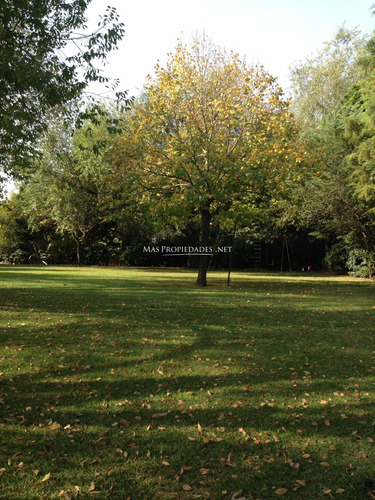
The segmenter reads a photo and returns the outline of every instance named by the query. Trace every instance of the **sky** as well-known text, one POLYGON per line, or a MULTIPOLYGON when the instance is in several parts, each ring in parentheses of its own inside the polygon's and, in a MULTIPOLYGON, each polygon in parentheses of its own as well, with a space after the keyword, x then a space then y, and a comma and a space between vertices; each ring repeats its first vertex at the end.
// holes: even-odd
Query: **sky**
POLYGON ((163 65, 167 59, 167 54, 174 51, 178 38, 187 43, 197 34, 205 33, 216 44, 226 49, 238 52, 249 64, 256 63, 262 64, 272 75, 277 77, 285 92, 288 88, 289 68, 293 63, 304 59, 321 48, 324 42, 332 39, 338 27, 344 25, 349 29, 357 28, 364 34, 372 34, 375 27, 375 19, 372 15, 373 0, 195 0, 93 0, 88 12, 90 21, 98 18, 99 13, 104 11, 107 5, 115 6, 125 27, 125 36, 119 45, 119 49, 108 57, 105 73, 113 78, 120 78, 121 90, 129 90, 130 95, 137 95, 142 88, 148 74, 152 74, 157 60, 163 65))

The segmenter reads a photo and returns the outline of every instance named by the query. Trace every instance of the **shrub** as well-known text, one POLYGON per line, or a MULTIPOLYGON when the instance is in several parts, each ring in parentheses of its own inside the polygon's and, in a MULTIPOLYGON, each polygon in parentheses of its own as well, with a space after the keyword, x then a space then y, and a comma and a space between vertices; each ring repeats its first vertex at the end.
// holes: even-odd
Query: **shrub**
POLYGON ((363 249, 354 249, 349 252, 349 255, 347 261, 347 266, 349 271, 349 275, 360 277, 370 278, 375 275, 375 252, 371 252, 363 249))

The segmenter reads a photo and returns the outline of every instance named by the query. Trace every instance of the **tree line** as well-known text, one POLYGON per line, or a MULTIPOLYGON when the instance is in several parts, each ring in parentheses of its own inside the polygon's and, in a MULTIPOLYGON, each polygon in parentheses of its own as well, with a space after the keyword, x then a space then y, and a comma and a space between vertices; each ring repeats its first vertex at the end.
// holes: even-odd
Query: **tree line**
MULTIPOLYGON (((288 254, 290 267, 299 269, 313 259, 315 267, 369 277, 375 272, 375 137, 374 133, 375 79, 375 37, 368 39, 356 31, 340 28, 333 39, 317 54, 294 65, 291 71, 292 99, 286 98, 276 79, 261 66, 249 66, 236 54, 216 46, 204 36, 187 45, 180 41, 164 67, 156 66, 154 77, 148 77, 140 97, 122 104, 97 102, 85 108, 78 121, 66 119, 78 110, 76 97, 65 96, 39 110, 37 139, 20 162, 21 148, 13 150, 9 145, 18 139, 0 123, 8 142, 3 169, 19 176, 19 192, 0 204, 0 260, 4 262, 152 265, 166 264, 141 250, 145 245, 166 243, 211 246, 234 243, 234 265, 249 267, 256 243, 277 254, 272 265, 279 267, 279 259, 285 243, 293 246, 293 259, 288 254), (319 257, 311 255, 311 248, 319 249, 319 257)), ((209 256, 202 256, 196 261, 187 260, 186 264, 198 266, 197 284, 207 285, 207 271, 212 263, 209 256)), ((30 142, 28 136, 19 138, 17 144, 25 148, 30 142)), ((215 255, 216 265, 228 264, 215 255)), ((116 38, 103 51, 113 49, 116 38)), ((36 133, 26 127, 26 133, 36 133)))

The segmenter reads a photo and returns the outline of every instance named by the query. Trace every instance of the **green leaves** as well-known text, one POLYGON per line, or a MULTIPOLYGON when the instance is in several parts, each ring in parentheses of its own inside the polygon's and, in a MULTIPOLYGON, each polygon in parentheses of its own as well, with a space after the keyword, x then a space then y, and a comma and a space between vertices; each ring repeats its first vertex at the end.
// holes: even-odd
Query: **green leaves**
POLYGON ((358 80, 360 69, 358 62, 359 57, 364 53, 365 40, 357 30, 349 30, 341 26, 332 40, 326 43, 324 47, 314 56, 297 63, 291 68, 291 78, 294 97, 293 107, 298 123, 306 132, 306 128, 316 128, 322 120, 331 118, 339 111, 343 98, 352 85, 358 80))
MULTIPOLYGON (((30 2, 23 0, 15 2, 3 2, 0 8, 0 28, 2 41, 0 45, 0 72, 2 76, 0 84, 0 127, 1 139, 0 144, 1 168, 12 175, 21 174, 30 164, 37 151, 34 140, 46 126, 48 112, 56 106, 64 105, 82 97, 84 91, 90 82, 95 81, 109 84, 109 79, 100 74, 94 62, 104 59, 109 51, 113 50, 124 35, 124 25, 120 23, 115 9, 108 7, 96 33, 87 33, 85 13, 90 0, 67 2, 61 0, 30 2), (62 57, 62 52, 69 47, 69 57, 62 57)), ((118 93, 117 98, 124 99, 124 93, 118 93)), ((71 122, 74 115, 70 115, 71 122)))

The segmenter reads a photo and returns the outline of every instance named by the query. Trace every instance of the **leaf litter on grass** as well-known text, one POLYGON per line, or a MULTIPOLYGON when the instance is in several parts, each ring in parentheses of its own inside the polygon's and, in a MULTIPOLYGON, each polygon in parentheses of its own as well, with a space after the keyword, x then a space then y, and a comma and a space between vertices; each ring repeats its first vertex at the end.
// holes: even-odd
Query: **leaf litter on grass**
MULTIPOLYGON (((11 300, 3 296, 8 311, 2 319, 2 384, 1 388, 4 440, 0 445, 4 460, 0 467, 10 498, 31 498, 53 498, 62 491, 73 498, 98 491, 113 498, 182 498, 231 496, 240 491, 245 498, 297 495, 300 499, 336 494, 353 500, 367 494, 362 478, 371 476, 371 461, 374 456, 372 419, 374 376, 374 350, 371 336, 373 319, 366 313, 373 289, 367 288, 367 281, 333 280, 351 293, 349 307, 325 277, 300 281, 299 277, 285 281, 277 275, 251 275, 238 273, 230 291, 218 284, 198 293, 190 284, 191 273, 174 283, 174 272, 165 271, 166 281, 154 282, 156 273, 141 272, 128 283, 126 271, 81 269, 67 288, 55 280, 53 268, 48 275, 37 269, 32 278, 24 269, 25 283, 21 302, 15 287, 11 300), (20 314, 27 315, 27 321, 19 321, 20 314), (28 285, 33 293, 24 295, 28 285)), ((11 271, 5 282, 12 287, 11 271)))

